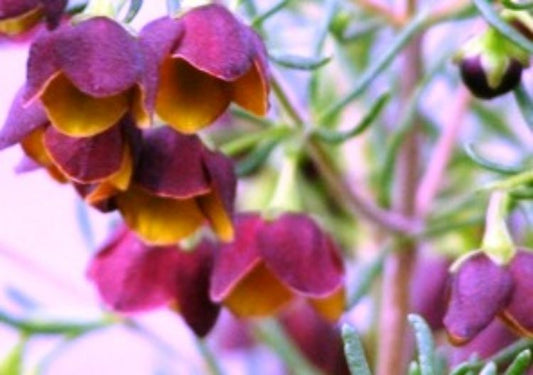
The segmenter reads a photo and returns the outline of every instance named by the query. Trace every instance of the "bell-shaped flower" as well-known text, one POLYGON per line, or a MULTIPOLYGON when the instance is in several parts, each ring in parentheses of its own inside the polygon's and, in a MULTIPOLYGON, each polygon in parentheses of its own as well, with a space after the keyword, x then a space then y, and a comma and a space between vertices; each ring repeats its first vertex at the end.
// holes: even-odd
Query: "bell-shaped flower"
POLYGON ((192 133, 210 124, 224 112, 232 101, 257 115, 264 115, 268 108, 268 75, 265 48, 258 35, 249 27, 242 23, 226 9, 219 5, 213 4, 195 8, 178 19, 162 18, 154 21, 145 26, 140 34, 140 39, 151 47, 159 66, 159 80, 155 104, 156 114, 170 125, 181 132, 192 133))
POLYGON ((236 179, 232 160, 219 153, 208 150, 196 135, 182 135, 167 126, 145 131, 139 156, 139 161, 134 174, 132 186, 126 191, 117 195, 114 200, 117 207, 128 226, 147 242, 154 244, 168 244, 176 242, 191 234, 208 221, 221 239, 228 241, 233 238, 233 228, 232 219, 236 185, 236 179))
POLYGON ((133 162, 132 147, 140 136, 140 132, 135 126, 130 116, 126 115, 113 126, 105 131, 96 135, 88 137, 70 137, 59 132, 52 126, 40 102, 33 102, 28 107, 24 107, 20 91, 12 105, 5 124, 0 133, 0 149, 19 143, 25 154, 39 166, 46 168, 53 177, 60 181, 69 181, 77 185, 90 185, 94 187, 86 198, 90 203, 108 198, 116 193, 127 189, 131 179, 133 168, 133 162))
POLYGON ((533 280, 531 276, 533 269, 533 255, 531 251, 522 249, 518 251, 507 265, 499 265, 495 263, 484 253, 476 253, 463 261, 453 275, 451 282, 448 310, 444 319, 444 324, 453 343, 460 344, 468 342, 492 322, 497 315, 520 335, 533 336, 533 316, 531 312, 533 308, 533 280))
POLYGON ((167 306, 179 311, 185 321, 198 336, 205 336, 216 322, 220 308, 210 301, 208 290, 213 257, 214 245, 206 241, 202 242, 192 250, 184 251, 177 246, 148 246, 132 232, 122 225, 116 232, 114 236, 96 255, 91 261, 88 272, 89 278, 95 283, 101 297, 107 306, 118 312, 131 313, 167 306))
POLYGON ((131 113, 136 123, 141 126, 147 126, 150 121, 152 91, 155 89, 156 71, 155 61, 147 55, 147 48, 120 25, 111 19, 104 17, 97 17, 72 25, 64 25, 51 32, 41 34, 31 45, 28 63, 25 99, 30 102, 40 99, 52 125, 61 133, 74 137, 89 137, 103 132, 109 129, 128 113, 131 113))
POLYGON ((210 293, 213 300, 222 303, 238 316, 262 316, 271 314, 298 296, 307 299, 316 310, 326 318, 333 321, 337 319, 343 311, 344 307, 343 267, 339 251, 329 236, 322 231, 313 220, 302 214, 287 213, 272 221, 266 221, 258 214, 249 213, 240 215, 235 220, 235 238, 233 242, 221 246, 216 258, 212 276, 210 293))
POLYGON ((57 26, 68 0, 0 0, 0 34, 11 36, 17 35, 29 29, 38 23, 43 17, 46 19, 48 28, 52 29, 57 26))

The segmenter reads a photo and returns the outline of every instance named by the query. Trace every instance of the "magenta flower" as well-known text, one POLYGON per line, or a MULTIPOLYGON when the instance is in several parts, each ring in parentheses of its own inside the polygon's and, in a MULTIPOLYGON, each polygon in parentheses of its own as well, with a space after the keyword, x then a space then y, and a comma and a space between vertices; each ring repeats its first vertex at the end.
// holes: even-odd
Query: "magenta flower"
POLYGON ((230 12, 220 5, 208 5, 193 9, 178 19, 164 18, 153 21, 142 29, 140 39, 151 47, 159 64, 159 81, 155 103, 156 113, 168 124, 181 132, 192 133, 210 124, 222 114, 232 101, 258 115, 264 115, 268 108, 268 90, 266 52, 262 42, 255 32, 235 18, 230 12))
POLYGON ((127 190, 117 195, 114 199, 116 206, 121 213, 127 225, 147 242, 154 244, 168 244, 176 242, 191 234, 208 221, 221 239, 229 241, 233 238, 233 228, 232 219, 236 185, 236 179, 232 161, 220 153, 208 150, 196 135, 182 135, 167 126, 145 131, 139 156, 139 161, 135 171, 132 186, 127 190))
POLYGON ((47 22, 47 26, 51 29, 55 28, 58 24, 68 0, 0 0, 0 34, 4 34, 12 36, 17 35, 29 29, 39 22, 44 16, 47 22))
POLYGON ((179 312, 185 321, 198 336, 204 336, 211 330, 218 317, 219 307, 210 301, 208 291, 214 246, 205 240, 192 251, 185 252, 175 245, 162 247, 150 246, 144 243, 132 232, 122 225, 116 232, 114 236, 98 253, 91 262, 88 272, 89 278, 95 283, 101 297, 107 306, 118 312, 131 313, 167 306, 179 312))
POLYGON ((299 296, 307 299, 316 310, 329 320, 336 320, 344 310, 343 268, 339 252, 329 236, 322 232, 318 226, 305 215, 287 213, 270 222, 266 221, 257 214, 240 214, 235 221, 236 236, 234 242, 222 246, 215 261, 210 292, 213 300, 222 303, 238 316, 261 316, 271 314, 285 304, 299 296))
POLYGON ((462 344, 471 340, 498 316, 513 329, 520 334, 529 336, 533 335, 533 316, 531 312, 533 308, 533 281, 531 277, 533 270, 533 254, 528 250, 519 250, 507 267, 494 264, 491 259, 483 253, 478 253, 465 260, 454 274, 452 278, 450 296, 447 313, 444 319, 444 324, 453 343, 462 344))
POLYGON ((53 177, 62 182, 68 181, 83 185, 90 184, 95 187, 86 198, 90 202, 100 201, 128 188, 131 179, 133 167, 133 160, 132 149, 140 135, 129 116, 124 117, 114 126, 105 131, 94 136, 73 138, 58 132, 50 123, 42 106, 38 101, 24 108, 21 94, 19 92, 12 105, 6 122, 0 133, 0 150, 19 142, 26 155, 39 166, 46 168, 53 177))
POLYGON ((51 123, 60 133, 75 137, 88 137, 104 132, 120 121, 127 113, 131 114, 137 124, 147 126, 150 121, 152 91, 155 87, 155 63, 148 55, 142 44, 117 23, 106 17, 96 17, 75 25, 65 25, 52 32, 42 34, 35 40, 30 49, 25 97, 29 101, 40 100, 51 123))

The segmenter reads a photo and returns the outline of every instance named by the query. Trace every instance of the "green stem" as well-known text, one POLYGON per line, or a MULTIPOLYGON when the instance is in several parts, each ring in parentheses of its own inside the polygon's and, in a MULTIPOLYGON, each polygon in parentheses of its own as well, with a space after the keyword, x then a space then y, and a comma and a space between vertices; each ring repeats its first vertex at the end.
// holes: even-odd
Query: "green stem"
POLYGON ((233 156, 237 155, 253 147, 257 144, 265 140, 269 140, 270 141, 275 140, 277 141, 291 133, 291 129, 285 126, 276 126, 260 131, 243 135, 221 146, 220 148, 222 152, 228 155, 233 156))
POLYGON ((492 192, 487 210, 486 219, 485 230, 481 246, 481 250, 485 252, 495 263, 502 265, 506 264, 514 257, 516 250, 506 224, 505 219, 507 215, 507 209, 509 197, 507 193, 500 191, 492 192))
POLYGON ((214 375, 223 375, 224 373, 220 365, 217 361, 211 350, 208 347, 206 343, 203 339, 196 338, 196 343, 197 347, 203 358, 209 371, 209 374, 214 375))

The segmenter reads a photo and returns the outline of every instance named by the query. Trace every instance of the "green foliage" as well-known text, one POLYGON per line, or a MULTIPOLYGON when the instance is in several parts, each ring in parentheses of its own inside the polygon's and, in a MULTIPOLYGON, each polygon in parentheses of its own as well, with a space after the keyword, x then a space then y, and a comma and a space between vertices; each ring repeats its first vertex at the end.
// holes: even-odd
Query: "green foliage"
POLYGON ((418 363, 420 367, 420 375, 437 375, 435 368, 435 362, 434 343, 431 330, 422 317, 411 313, 408 317, 409 322, 415 331, 418 353, 418 363))
POLYGON ((342 327, 342 335, 344 343, 344 348, 345 354, 351 375, 371 375, 371 373, 365 356, 363 347, 359 338, 354 328, 348 324, 344 324, 342 327))

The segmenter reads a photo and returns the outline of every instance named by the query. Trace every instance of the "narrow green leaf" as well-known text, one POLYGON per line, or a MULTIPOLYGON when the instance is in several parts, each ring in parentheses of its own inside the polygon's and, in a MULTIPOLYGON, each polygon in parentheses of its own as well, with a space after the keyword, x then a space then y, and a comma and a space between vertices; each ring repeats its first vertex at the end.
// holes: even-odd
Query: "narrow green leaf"
POLYGON ((344 324, 342 327, 342 336, 344 343, 344 350, 348 365, 351 375, 371 375, 371 373, 365 356, 363 347, 357 334, 354 328, 348 324, 344 324))
POLYGON ((313 135, 325 142, 333 144, 339 144, 361 134, 374 123, 377 118, 382 112, 388 103, 391 97, 390 93, 384 93, 378 98, 369 111, 357 125, 351 130, 344 132, 333 131, 322 127, 316 129, 313 135))
POLYGON ((420 375, 435 375, 434 366, 435 361, 434 354, 434 344, 431 330, 423 318, 415 314, 411 314, 407 317, 415 332, 415 336, 418 350, 418 361, 420 365, 420 375))
POLYGON ((533 1, 523 1, 517 0, 519 1, 507 0, 501 0, 502 5, 507 8, 515 10, 525 10, 533 8, 533 1))
POLYGON ((473 0, 474 4, 479 11, 488 23, 502 34, 506 38, 531 54, 533 53, 533 42, 530 41, 518 31, 501 18, 493 7, 493 2, 489 0, 473 0))
POLYGON ((516 189, 509 192, 510 195, 512 199, 517 200, 533 200, 533 187, 523 187, 516 189))
POLYGON ((468 362, 464 362, 455 367, 450 373, 450 375, 464 375, 468 374, 471 370, 471 364, 468 362))
POLYGON ((283 54, 269 53, 269 58, 275 63, 281 66, 292 69, 301 70, 314 70, 319 68, 323 66, 328 63, 331 59, 331 57, 305 57, 287 54, 283 54))
POLYGON ((254 172, 265 163, 265 162, 278 143, 277 141, 270 141, 258 146, 250 155, 243 160, 238 163, 236 167, 236 174, 240 177, 246 176, 254 172))
POLYGON ((532 358, 531 349, 526 349, 518 354, 510 365, 504 375, 521 375, 525 374, 527 369, 530 367, 532 358))
POLYGON ((463 146, 466 154, 473 162, 485 169, 498 173, 508 175, 512 175, 523 172, 523 167, 504 165, 488 159, 481 155, 476 149, 475 145, 472 143, 468 143, 463 146))
POLYGON ((518 105, 523 118, 528 126, 533 132, 533 100, 526 90, 522 83, 514 91, 515 99, 518 105))
POLYGON ((90 220, 89 215, 88 209, 86 203, 81 199, 76 199, 76 213, 77 225, 80 231, 85 244, 88 251, 92 252, 96 247, 96 243, 93 228, 90 220))
POLYGON ((479 373, 479 375, 497 375, 497 367, 495 363, 491 361, 492 362, 489 362, 483 367, 479 373))
POLYGON ((143 0, 130 0, 129 7, 123 21, 124 23, 128 23, 132 21, 138 13, 140 9, 143 4, 143 0))
POLYGON ((389 45, 389 49, 380 55, 380 57, 370 65, 355 84, 351 91, 346 96, 323 111, 319 117, 319 123, 327 122, 328 119, 334 116, 347 105, 365 91, 366 89, 378 75, 394 61, 400 51, 410 42, 413 37, 423 29, 428 18, 428 12, 422 12, 417 15, 405 28, 401 30, 394 40, 389 45))
POLYGON ((267 10, 262 14, 257 16, 252 20, 251 24, 253 28, 257 28, 261 26, 266 20, 287 6, 290 2, 290 0, 281 0, 281 1, 274 5, 269 9, 267 10))
POLYGON ((409 366, 408 373, 408 375, 421 375, 419 363, 415 361, 412 361, 409 366))
POLYGON ((338 10, 339 0, 326 0, 324 8, 324 14, 321 18, 321 23, 316 27, 317 33, 313 39, 314 43, 313 48, 314 55, 319 55, 323 48, 331 25, 338 10))
POLYGON ((0 365, 0 375, 18 375, 22 374, 23 356, 26 343, 27 340, 24 336, 11 350, 5 358, 1 360, 0 365))

